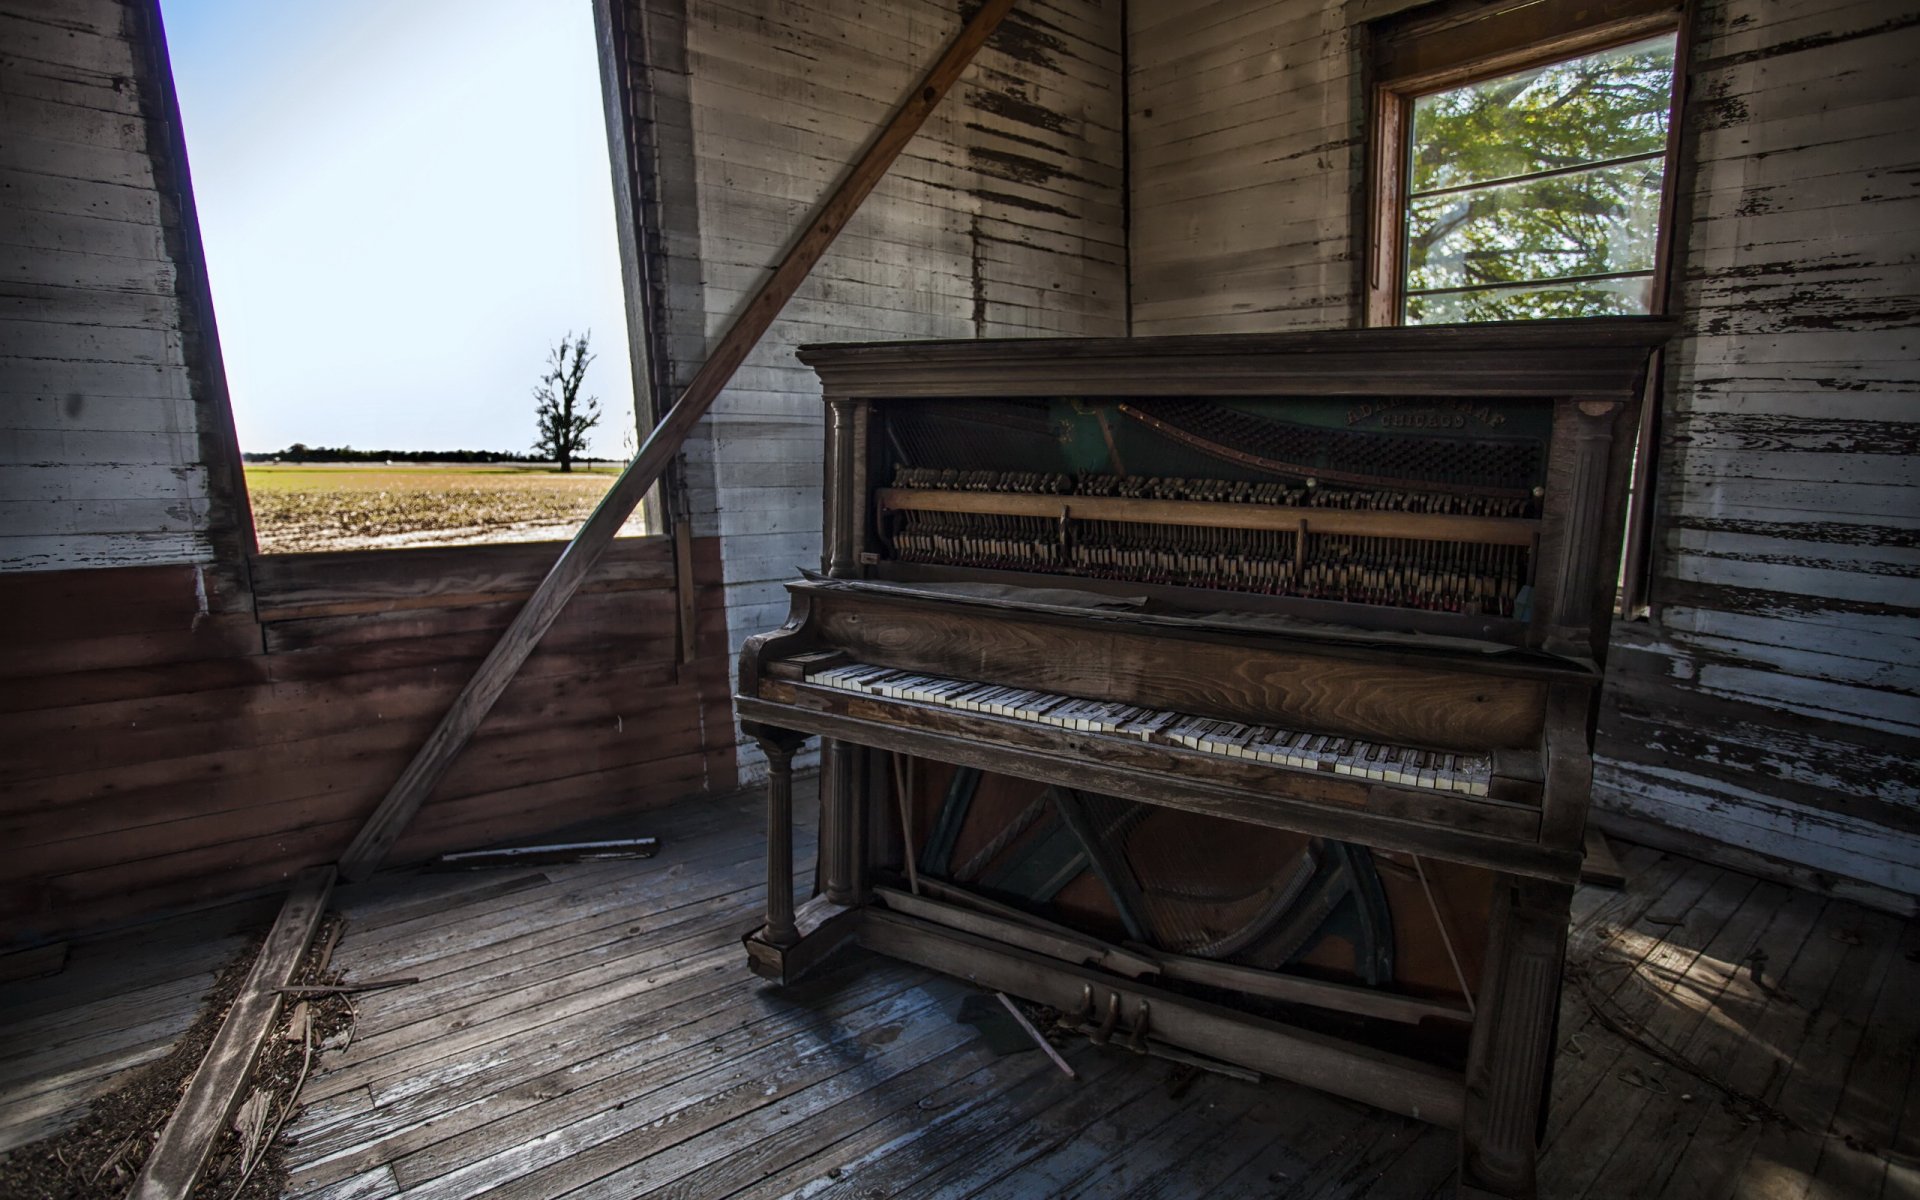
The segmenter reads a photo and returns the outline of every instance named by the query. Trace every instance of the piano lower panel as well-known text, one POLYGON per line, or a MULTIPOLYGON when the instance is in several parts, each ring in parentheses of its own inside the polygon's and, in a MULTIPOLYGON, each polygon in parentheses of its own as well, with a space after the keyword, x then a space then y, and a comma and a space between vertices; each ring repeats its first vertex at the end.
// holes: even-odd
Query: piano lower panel
POLYGON ((1086 967, 1073 966, 1022 949, 898 913, 868 907, 861 915, 856 939, 869 949, 1072 1013, 1083 1005, 1083 998, 1091 993, 1097 1013, 1104 1014, 1110 997, 1116 997, 1119 1020, 1111 1040, 1124 1045, 1125 1033, 1143 1004, 1147 1007, 1148 1037, 1448 1128, 1460 1127, 1465 1101, 1463 1076, 1443 1068, 1233 1010, 1086 967))
POLYGON ((1539 813, 1525 807, 1234 762, 1160 746, 895 701, 879 702, 829 690, 767 679, 758 696, 735 696, 741 721, 833 738, 901 753, 1095 791, 1138 801, 1555 881, 1577 880, 1581 854, 1538 845, 1539 813), (1207 779, 1242 780, 1241 787, 1221 786, 1207 779))

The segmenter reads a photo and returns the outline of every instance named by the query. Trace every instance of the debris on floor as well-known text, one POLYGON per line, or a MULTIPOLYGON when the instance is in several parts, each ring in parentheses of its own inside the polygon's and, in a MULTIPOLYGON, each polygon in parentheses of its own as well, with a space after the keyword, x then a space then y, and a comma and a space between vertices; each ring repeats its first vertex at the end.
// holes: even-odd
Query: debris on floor
MULTIPOLYGON (((135 1178, 251 970, 259 947, 255 942, 221 970, 199 1017, 167 1056, 129 1072, 120 1085, 96 1099, 80 1122, 64 1133, 0 1154, 0 1196, 34 1200, 119 1200, 135 1178)), ((290 1001, 280 1017, 282 1029, 262 1050, 254 1071, 253 1089, 222 1138, 194 1194, 206 1200, 273 1200, 281 1194, 286 1174, 277 1135, 290 1116, 301 1083, 319 1052, 349 1043, 355 1015, 351 993, 336 990, 341 975, 328 965, 343 922, 334 916, 329 931, 316 938, 295 981, 315 992, 290 1001)))
POLYGON ((629 860, 654 857, 660 847, 656 837, 637 837, 615 840, 546 844, 470 851, 444 854, 433 860, 431 868, 435 870, 468 870, 507 867, 629 860))

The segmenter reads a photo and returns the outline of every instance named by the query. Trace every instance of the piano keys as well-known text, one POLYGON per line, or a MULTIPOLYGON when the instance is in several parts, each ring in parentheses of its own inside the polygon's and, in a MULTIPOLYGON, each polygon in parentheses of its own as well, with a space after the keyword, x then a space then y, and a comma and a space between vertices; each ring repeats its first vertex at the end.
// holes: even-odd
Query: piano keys
POLYGON ((808 677, 814 684, 1078 730, 1188 747, 1202 752, 1301 770, 1313 770, 1434 790, 1487 797, 1492 773, 1491 754, 1460 754, 1379 743, 1304 730, 1205 718, 1147 706, 1084 699, 1015 687, 1004 687, 857 663, 831 668, 808 677))
POLYGON ((736 704, 743 729, 766 749, 769 778, 768 920, 745 939, 752 970, 785 983, 851 942, 1046 1004, 1098 1042, 1179 1047, 1460 1130, 1463 1193, 1530 1196, 1569 902, 1580 864, 1592 763, 1589 729, 1603 671, 1628 471, 1648 357, 1672 327, 1652 318, 1250 336, 819 346, 800 352, 821 377, 826 405, 823 576, 791 583, 788 622, 743 647, 736 704), (818 894, 795 909, 789 867, 791 762, 806 737, 821 738, 821 858, 818 894))

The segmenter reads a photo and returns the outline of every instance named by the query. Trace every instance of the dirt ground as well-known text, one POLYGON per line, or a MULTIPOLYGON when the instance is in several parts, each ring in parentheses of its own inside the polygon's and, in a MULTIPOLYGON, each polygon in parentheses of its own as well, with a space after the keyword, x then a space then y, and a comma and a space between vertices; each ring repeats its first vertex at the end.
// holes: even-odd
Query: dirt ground
MULTIPOLYGON (((565 539, 571 537, 611 485, 619 470, 604 465, 566 473, 540 466, 445 464, 271 464, 247 464, 246 475, 260 549, 265 553, 301 552, 565 539)), ((638 512, 623 531, 629 535, 645 531, 638 512)))
MULTIPOLYGON (((126 1194, 250 970, 258 945, 249 947, 222 971, 198 1018, 169 1055, 129 1073, 120 1086, 95 1100, 84 1119, 65 1133, 0 1154, 0 1196, 12 1200, 118 1200, 126 1194)), ((354 1012, 349 996, 331 994, 283 1005, 277 1029, 256 1063, 250 1095, 216 1147, 194 1193, 196 1200, 275 1200, 285 1183, 284 1149, 273 1135, 290 1115, 288 1109, 313 1058, 351 1041, 354 1012)), ((338 917, 320 931, 295 982, 313 985, 338 982, 339 972, 327 967, 338 917)))

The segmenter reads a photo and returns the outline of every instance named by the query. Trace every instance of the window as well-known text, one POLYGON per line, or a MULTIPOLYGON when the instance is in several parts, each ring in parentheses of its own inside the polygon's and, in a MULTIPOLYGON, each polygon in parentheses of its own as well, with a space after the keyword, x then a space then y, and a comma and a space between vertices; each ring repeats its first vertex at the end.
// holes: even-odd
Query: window
MULTIPOLYGON (((278 553, 569 539, 602 499, 637 442, 627 309, 594 7, 585 0, 507 0, 248 4, 227 0, 163 0, 211 286, 260 550, 278 553), (562 448, 543 436, 535 394, 566 335, 589 337, 577 401, 599 398, 599 422, 562 448)), ((644 533, 659 511, 650 503, 623 532, 644 533)))
POLYGON ((1379 38, 1386 69, 1376 91, 1376 205, 1373 217, 1369 317, 1371 324, 1420 324, 1644 314, 1660 309, 1661 241, 1677 34, 1671 29, 1647 30, 1671 19, 1658 13, 1621 25, 1548 37, 1538 49, 1508 44, 1510 34, 1538 33, 1538 18, 1519 29, 1506 13, 1455 6, 1449 16, 1406 23, 1379 38), (1434 62, 1433 43, 1461 50, 1462 62, 1434 62), (1393 66, 1415 71, 1393 77, 1393 66))

